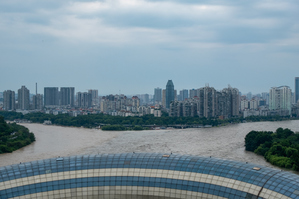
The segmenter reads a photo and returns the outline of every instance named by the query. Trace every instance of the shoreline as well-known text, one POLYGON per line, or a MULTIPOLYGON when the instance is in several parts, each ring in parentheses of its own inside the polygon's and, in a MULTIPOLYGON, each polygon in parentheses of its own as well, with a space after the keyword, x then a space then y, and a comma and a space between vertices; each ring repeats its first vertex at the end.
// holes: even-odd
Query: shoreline
MULTIPOLYGON (((188 128, 177 128, 167 129, 167 125, 166 124, 166 129, 153 129, 135 130, 103 130, 100 128, 90 128, 82 126, 80 127, 63 125, 51 124, 36 123, 32 122, 24 123, 15 123, 20 125, 25 124, 39 124, 47 126, 51 126, 66 127, 72 128, 87 129, 94 129, 104 131, 124 131, 141 131, 158 130, 172 130, 189 129, 197 129, 214 128, 228 126, 239 124, 253 123, 268 122, 277 122, 290 121, 294 121, 299 120, 299 118, 293 119, 290 118, 290 119, 279 120, 275 121, 253 121, 233 123, 224 123, 220 125, 214 126, 204 127, 204 126, 197 128, 192 127, 188 128)), ((13 121, 5 120, 8 123, 13 123, 13 121)), ((116 124, 114 125, 118 125, 122 126, 124 125, 116 124)), ((140 125, 135 125, 138 126, 140 125)))

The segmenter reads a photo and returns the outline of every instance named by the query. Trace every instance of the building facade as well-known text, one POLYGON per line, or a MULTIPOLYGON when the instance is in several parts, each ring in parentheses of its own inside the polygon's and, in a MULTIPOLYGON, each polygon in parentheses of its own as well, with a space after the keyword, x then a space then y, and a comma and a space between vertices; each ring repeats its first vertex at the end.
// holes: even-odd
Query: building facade
POLYGON ((269 93, 265 92, 262 93, 262 97, 265 101, 266 99, 266 105, 269 105, 269 93))
POLYGON ((299 99, 299 77, 295 77, 295 103, 297 103, 299 99))
POLYGON ((158 104, 162 102, 162 89, 160 88, 155 88, 154 91, 154 103, 158 103, 158 104))
POLYGON ((246 96, 247 100, 251 100, 252 98, 252 93, 250 92, 248 92, 246 96))
POLYGON ((164 107, 169 108, 170 106, 170 102, 175 100, 175 94, 174 85, 172 81, 173 80, 168 80, 167 84, 166 85, 166 94, 165 98, 166 102, 165 101, 166 105, 165 103, 166 106, 164 107))
POLYGON ((38 110, 42 110, 43 108, 43 95, 41 94, 37 94, 32 97, 33 109, 38 110))
POLYGON ((89 91, 88 89, 88 93, 90 93, 92 98, 92 105, 94 106, 98 106, 99 101, 98 90, 94 89, 90 89, 89 91))
POLYGON ((18 90, 18 109, 25 110, 29 110, 30 103, 30 99, 29 90, 24 86, 23 86, 19 89, 18 90))
POLYGON ((198 90, 196 89, 190 89, 189 92, 189 98, 195 98, 193 97, 198 96, 198 90))
POLYGON ((240 107, 239 93, 238 89, 229 87, 224 89, 221 91, 216 91, 216 89, 212 87, 207 86, 196 90, 198 95, 185 101, 175 101, 171 102, 170 107, 170 116, 176 117, 185 116, 192 116, 190 117, 196 116, 210 118, 214 118, 219 117, 223 118, 238 117, 239 115, 239 105, 240 107))
POLYGON ((77 95, 77 101, 78 107, 84 108, 88 108, 92 106, 92 97, 91 93, 83 92, 78 92, 77 95))
POLYGON ((116 114, 120 114, 117 112, 122 112, 125 114, 123 115, 134 113, 134 114, 138 112, 141 104, 140 103, 140 99, 136 96, 131 97, 133 98, 128 98, 124 95, 109 95, 107 96, 103 96, 101 100, 100 106, 100 110, 103 112, 108 113, 116 112, 116 114))
POLYGON ((178 97, 178 101, 183 101, 189 98, 189 93, 187 89, 182 89, 184 90, 181 90, 179 96, 180 96, 180 100, 178 97))
POLYGON ((163 89, 162 92, 162 105, 165 109, 166 105, 166 89, 163 89))
POLYGON ((59 94, 58 87, 45 87, 44 90, 44 106, 59 106, 59 94))
POLYGON ((284 111, 288 111, 288 115, 291 115, 291 91, 290 87, 286 86, 281 86, 279 87, 273 87, 270 89, 269 96, 269 110, 275 110, 284 111))
POLYGON ((10 90, 7 90, 3 92, 3 104, 4 110, 8 111, 10 110, 14 110, 16 109, 15 104, 15 92, 10 90))
POLYGON ((74 107, 75 103, 75 88, 73 87, 61 87, 60 90, 60 105, 63 106, 67 106, 74 107))

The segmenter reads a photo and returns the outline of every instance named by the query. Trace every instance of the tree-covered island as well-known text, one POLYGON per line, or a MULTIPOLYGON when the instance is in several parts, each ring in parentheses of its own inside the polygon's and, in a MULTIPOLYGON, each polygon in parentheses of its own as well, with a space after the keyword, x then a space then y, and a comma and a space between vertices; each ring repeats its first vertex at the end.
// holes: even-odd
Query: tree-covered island
POLYGON ((277 166, 294 170, 299 172, 299 133, 295 133, 289 129, 277 128, 276 132, 258 131, 252 131, 247 134, 245 138, 245 147, 247 151, 251 151, 259 155, 263 155, 266 160, 272 164, 277 166))
POLYGON ((18 149, 30 144, 35 141, 35 137, 33 133, 30 133, 28 129, 26 127, 18 125, 15 123, 7 123, 4 121, 4 117, 0 116, 0 154, 3 153, 7 153, 12 152, 18 149))

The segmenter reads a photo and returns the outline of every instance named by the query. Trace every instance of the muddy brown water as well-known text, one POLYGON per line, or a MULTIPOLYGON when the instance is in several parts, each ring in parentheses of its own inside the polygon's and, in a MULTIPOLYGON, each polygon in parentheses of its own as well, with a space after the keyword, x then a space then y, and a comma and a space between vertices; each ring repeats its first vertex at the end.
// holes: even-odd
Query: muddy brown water
POLYGON ((89 154, 108 153, 141 152, 149 152, 174 153, 207 156, 211 156, 219 158, 253 163, 270 167, 274 167, 262 157, 250 152, 245 151, 244 144, 244 139, 247 133, 252 130, 265 131, 275 131, 278 127, 287 128, 299 132, 299 120, 294 121, 266 122, 245 123, 236 124, 220 127, 193 129, 156 130, 142 131, 127 131, 123 132, 109 131, 104 131, 93 129, 78 128, 55 126, 51 126, 39 124, 22 124, 35 134, 36 138, 36 142, 12 153, 4 154, 0 154, 0 166, 3 166, 42 159, 75 155, 89 154))

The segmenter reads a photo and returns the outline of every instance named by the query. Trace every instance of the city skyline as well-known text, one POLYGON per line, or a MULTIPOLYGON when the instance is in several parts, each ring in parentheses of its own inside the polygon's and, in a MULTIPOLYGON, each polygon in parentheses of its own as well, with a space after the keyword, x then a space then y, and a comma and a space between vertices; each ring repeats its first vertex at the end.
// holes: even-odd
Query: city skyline
POLYGON ((77 91, 85 92, 89 89, 98 89, 100 95, 123 92, 127 94, 152 93, 153 88, 164 87, 166 79, 172 79, 178 90, 203 87, 207 83, 217 89, 230 85, 237 88, 243 93, 262 93, 274 86, 288 85, 294 91, 294 79, 299 73, 298 63, 299 41, 298 29, 299 25, 299 2, 294 0, 278 1, 251 1, 247 2, 225 1, 203 1, 199 2, 191 0, 162 1, 142 0, 118 0, 88 1, 70 0, 66 2, 57 0, 47 1, 42 4, 36 0, 29 3, 19 0, 12 1, 4 0, 0 2, 0 67, 1 71, 0 86, 0 91, 9 90, 16 90, 23 84, 34 93, 36 81, 38 85, 38 93, 42 93, 42 87, 75 87, 77 91))
MULTIPOLYGON (((88 90, 88 92, 77 92, 75 98, 75 87, 59 87, 44 87, 44 103, 42 94, 33 95, 31 104, 29 90, 23 85, 16 96, 14 91, 8 90, 4 91, 3 96, 3 106, 4 110, 34 111, 38 110, 43 111, 48 108, 55 109, 59 107, 63 109, 80 109, 79 113, 81 113, 81 108, 85 109, 94 108, 98 111, 116 116, 140 116, 144 114, 152 114, 156 117, 161 117, 162 113, 161 109, 169 113, 169 115, 175 117, 184 116, 213 118, 218 117, 223 119, 240 116, 242 113, 244 118, 249 116, 258 115, 265 116, 277 114, 281 116, 297 115, 299 103, 295 103, 295 98, 296 92, 292 93, 289 86, 271 87, 269 93, 265 92, 255 95, 250 92, 245 95, 240 95, 241 93, 238 88, 233 88, 229 85, 221 90, 217 90, 208 84, 201 88, 188 90, 184 89, 178 92, 175 88, 172 80, 168 80, 165 89, 155 88, 153 98, 150 99, 149 94, 144 94, 132 96, 121 94, 102 96, 98 96, 98 90, 88 90)), ((52 111, 53 114, 66 113, 69 111, 64 110, 56 111, 52 111)), ((72 111, 68 113, 73 116, 77 116, 77 111, 72 111)), ((295 85, 297 82, 298 77, 295 77, 295 85)), ((49 114, 51 110, 46 110, 49 114)))
MULTIPOLYGON (((64 87, 71 88, 75 88, 76 92, 74 93, 83 92, 88 92, 92 90, 98 90, 98 96, 105 96, 111 94, 124 94, 130 96, 136 95, 147 94, 152 95, 153 98, 154 96, 155 90, 156 88, 165 89, 165 86, 167 82, 167 80, 163 80, 165 81, 164 86, 163 85, 155 87, 152 87, 149 92, 142 92, 142 91, 138 93, 126 93, 120 90, 114 92, 102 93, 101 90, 94 87, 87 89, 77 89, 77 87, 73 85, 69 86, 51 86, 49 87, 66 88, 64 87)), ((267 89, 263 91, 259 92, 250 91, 246 92, 245 92, 240 89, 238 90, 243 94, 241 95, 246 95, 250 93, 252 95, 256 95, 261 94, 265 92, 269 93, 269 90, 273 87, 287 86, 291 88, 293 94, 294 92, 295 94, 294 78, 297 78, 293 76, 293 80, 292 84, 288 85, 284 84, 283 85, 271 86, 267 89)), ((13 89, 7 88, 10 86, 6 86, 6 89, 2 90, 0 90, 0 93, 2 93, 6 90, 11 90, 16 92, 20 87, 21 86, 26 86, 30 92, 30 95, 35 95, 36 89, 36 84, 35 82, 31 89, 31 87, 24 84, 20 84, 15 90, 13 89)), ((177 90, 177 95, 179 95, 180 91, 187 90, 188 92, 192 90, 195 90, 204 87, 208 84, 204 84, 206 85, 195 86, 188 88, 180 88, 180 86, 175 86, 175 90, 177 90)), ((49 88, 47 87, 41 87, 38 83, 37 92, 38 93, 44 94, 44 88, 49 88)), ((223 86, 219 88, 214 88, 218 91, 222 91, 223 87, 230 85, 230 84, 226 85, 223 85, 223 86)), ((239 89, 238 85, 233 87, 238 87, 239 89)), ((216 87, 214 86, 210 85, 212 86, 210 87, 216 87)), ((188 94, 188 98, 189 96, 191 94, 188 94)))

